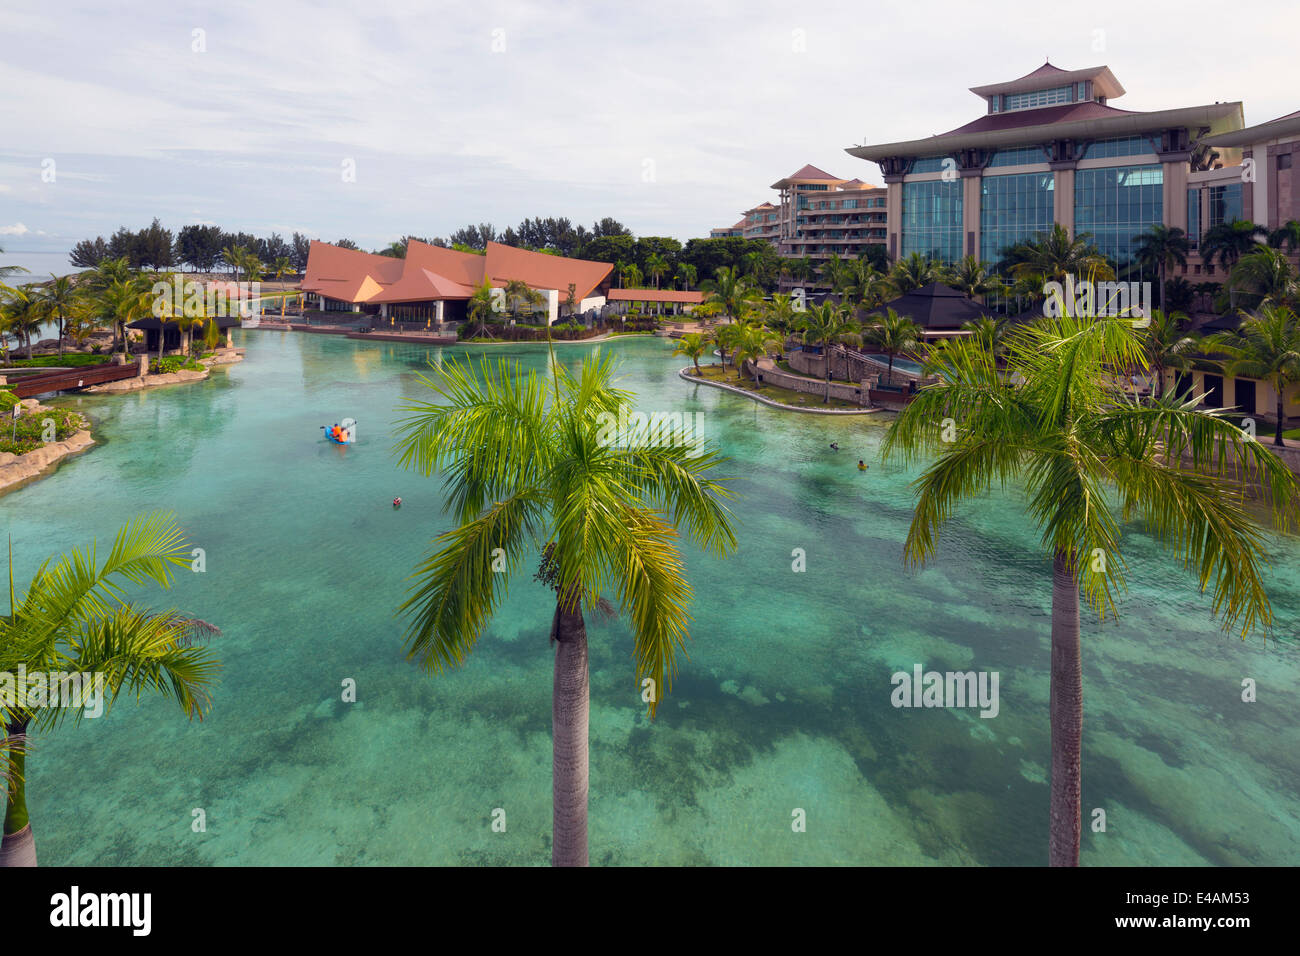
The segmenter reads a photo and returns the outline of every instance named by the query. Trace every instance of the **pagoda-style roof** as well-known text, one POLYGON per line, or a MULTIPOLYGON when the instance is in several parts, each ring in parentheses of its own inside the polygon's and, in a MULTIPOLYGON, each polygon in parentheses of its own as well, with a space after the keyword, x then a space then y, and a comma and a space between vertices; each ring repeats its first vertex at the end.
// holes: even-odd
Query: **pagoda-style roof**
POLYGON ((845 181, 809 164, 803 167, 794 173, 774 183, 771 188, 776 189, 781 189, 798 182, 815 182, 838 183, 845 181))
POLYGON ((1124 95, 1125 90, 1106 65, 1076 70, 1063 70, 1046 62, 1041 66, 1028 74, 1011 81, 970 88, 971 92, 986 98, 993 95, 1029 92, 1063 86, 1080 82, 1091 81, 1093 85, 1093 95, 1113 98, 1124 95))
POLYGON ((938 282, 933 282, 883 304, 867 313, 867 317, 884 315, 886 310, 892 307, 898 315, 909 317, 926 331, 960 329, 964 323, 976 320, 987 314, 987 310, 972 298, 964 293, 938 282))
POLYGON ((1060 139, 1085 140, 1126 136, 1170 128, 1187 128, 1197 135, 1203 128, 1215 133, 1239 129, 1242 122, 1242 103, 1233 102, 1146 112, 1124 111, 1090 101, 987 115, 950 132, 916 140, 846 148, 847 153, 861 159, 879 161, 891 157, 946 155, 963 148, 1009 148, 1060 139))

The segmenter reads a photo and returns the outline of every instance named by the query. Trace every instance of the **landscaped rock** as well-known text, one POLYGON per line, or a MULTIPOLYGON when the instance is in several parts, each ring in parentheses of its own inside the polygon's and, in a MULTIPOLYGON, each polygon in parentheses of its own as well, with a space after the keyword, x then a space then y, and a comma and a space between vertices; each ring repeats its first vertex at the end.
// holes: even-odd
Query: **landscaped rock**
POLYGON ((82 452, 95 443, 88 429, 82 429, 62 442, 53 442, 20 456, 9 453, 0 453, 0 492, 12 489, 37 477, 62 459, 82 452))

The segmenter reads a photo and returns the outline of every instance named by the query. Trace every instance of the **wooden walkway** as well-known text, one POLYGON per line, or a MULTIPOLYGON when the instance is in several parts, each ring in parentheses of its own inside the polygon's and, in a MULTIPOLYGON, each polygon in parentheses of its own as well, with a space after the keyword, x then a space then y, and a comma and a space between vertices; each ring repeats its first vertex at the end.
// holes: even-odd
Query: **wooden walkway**
POLYGON ((12 392, 16 398, 22 399, 45 393, 74 390, 104 383, 136 377, 140 372, 138 361, 123 365, 109 363, 84 367, 58 370, 14 377, 12 383, 12 392))

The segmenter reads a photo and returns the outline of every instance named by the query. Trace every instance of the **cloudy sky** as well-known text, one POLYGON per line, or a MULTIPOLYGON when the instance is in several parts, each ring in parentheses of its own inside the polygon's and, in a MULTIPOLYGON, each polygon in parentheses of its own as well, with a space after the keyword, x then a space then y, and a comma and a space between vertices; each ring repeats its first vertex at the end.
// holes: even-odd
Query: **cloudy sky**
POLYGON ((879 169, 842 152, 849 145, 914 138, 945 131, 979 116, 982 103, 966 88, 1021 76, 1048 59, 1066 70, 1107 63, 1129 92, 1114 105, 1137 111, 1241 99, 1250 124, 1300 109, 1294 68, 1300 13, 1293 0, 1223 3, 1100 0, 1068 7, 1052 2, 789 3, 752 0, 628 3, 365 0, 361 2, 128 0, 127 4, 0 1, 0 242, 9 252, 66 250, 79 239, 146 224, 155 215, 171 228, 198 221, 261 234, 297 232, 378 247, 404 234, 443 235, 473 220, 505 227, 529 216, 566 216, 583 224, 610 214, 640 233, 698 237, 772 195, 769 184, 809 162, 840 176, 879 182, 879 169))

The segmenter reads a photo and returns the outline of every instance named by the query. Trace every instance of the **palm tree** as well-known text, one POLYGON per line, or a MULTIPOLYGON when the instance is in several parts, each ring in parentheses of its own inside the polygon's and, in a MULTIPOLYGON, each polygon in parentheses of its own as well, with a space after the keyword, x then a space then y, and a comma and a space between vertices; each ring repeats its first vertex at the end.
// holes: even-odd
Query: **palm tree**
MULTIPOLYGON (((155 514, 136 518, 118 532, 110 553, 101 561, 93 544, 40 566, 21 601, 16 599, 11 570, 9 587, 10 613, 0 620, 0 671, 14 673, 21 665, 30 673, 73 675, 89 689, 97 677, 104 683, 97 693, 107 709, 123 691, 139 699, 148 690, 174 697, 188 718, 203 718, 218 663, 205 648, 192 646, 195 638, 220 633, 211 625, 174 611, 150 611, 125 600, 125 585, 152 582, 168 589, 174 567, 189 565, 188 548, 170 515, 155 514)), ((32 731, 56 729, 70 716, 75 722, 84 711, 72 712, 68 707, 32 707, 24 703, 3 703, 3 711, 8 788, 0 866, 36 865, 35 845, 26 802, 26 741, 32 731)), ((60 688, 65 693, 74 688, 65 683, 60 688)))
POLYGON ((653 252, 646 258, 645 267, 645 275, 654 281, 656 289, 660 288, 660 281, 664 275, 668 272, 670 267, 667 259, 657 252, 653 252))
POLYGON ((690 358, 693 362, 696 376, 702 376, 702 371, 699 365, 699 359, 707 354, 712 344, 711 337, 704 333, 684 333, 676 342, 674 346, 673 355, 682 355, 690 358))
POLYGON ((988 270, 988 263, 983 262, 973 255, 968 255, 950 267, 944 274, 941 281, 948 286, 984 303, 986 295, 1001 292, 1004 287, 1002 280, 988 270))
POLYGON ((15 287, 0 284, 0 320, 6 333, 14 335, 26 349, 26 356, 29 360, 33 358, 34 338, 48 315, 38 290, 31 286, 15 287))
POLYGON ((831 348, 835 343, 845 340, 856 341, 858 326, 848 318, 842 306, 829 302, 825 302, 806 311, 802 323, 803 339, 805 343, 814 343, 821 346, 825 367, 825 378, 826 384, 824 403, 828 403, 832 370, 831 348))
POLYGON ((890 270, 889 281, 895 292, 901 296, 941 279, 943 272, 941 263, 918 252, 914 252, 896 261, 890 270))
POLYGON ((1113 268, 1092 242, 1090 232, 1079 233, 1072 238, 1061 224, 1054 224, 1050 232, 1010 247, 1003 252, 1013 278, 1030 278, 1041 284, 1052 282, 1064 283, 1068 276, 1083 277, 1112 281, 1115 277, 1113 268))
POLYGON ((488 319, 494 310, 494 301, 493 288, 485 277, 483 282, 469 299, 467 303, 467 313, 469 321, 473 324, 468 338, 474 338, 482 334, 491 337, 488 327, 488 319))
POLYGON ((986 315, 963 324, 962 328, 972 333, 972 338, 980 342, 982 347, 991 351, 999 361, 1006 353, 1006 340, 1010 326, 1005 316, 991 317, 986 315))
POLYGON ((733 268, 723 266, 716 269, 714 279, 701 283, 701 288, 706 294, 705 303, 717 303, 730 318, 740 319, 754 302, 761 300, 761 293, 733 268))
POLYGON ((864 338, 871 345, 888 356, 888 382, 892 386, 892 366, 897 355, 916 351, 924 339, 924 332, 909 316, 901 316, 892 308, 888 308, 882 316, 877 317, 876 324, 867 326, 864 332, 864 338))
POLYGON ((715 341, 718 346, 724 374, 727 361, 727 352, 737 345, 745 327, 744 322, 734 321, 725 325, 719 326, 714 333, 715 341))
POLYGON ((1300 381, 1300 322, 1295 311, 1287 307, 1265 303, 1254 314, 1241 310, 1243 319, 1238 330, 1214 334, 1204 339, 1205 351, 1226 353, 1230 358, 1223 365, 1224 375, 1236 377, 1245 377, 1269 382, 1275 393, 1277 423, 1273 443, 1277 447, 1284 447, 1283 432, 1285 428, 1284 391, 1289 384, 1300 381))
POLYGON ((538 577, 556 591, 551 637, 555 650, 553 704, 553 866, 587 865, 587 824, 589 685, 584 611, 609 608, 608 593, 630 618, 638 686, 651 689, 649 712, 653 716, 687 638, 689 588, 676 542, 681 532, 719 556, 735 548, 736 540, 724 502, 732 493, 714 474, 723 459, 701 444, 637 443, 631 448, 611 438, 609 424, 635 397, 610 385, 611 360, 588 357, 577 374, 552 364, 553 401, 535 372, 525 373, 517 363, 440 366, 440 380, 423 379, 436 401, 407 401, 399 438, 400 463, 429 477, 436 472, 457 476, 447 504, 458 526, 438 536, 438 549, 419 566, 409 599, 400 609, 411 618, 406 635, 408 653, 428 670, 439 672, 463 661, 504 597, 508 580, 535 547, 542 553, 538 577), (501 556, 508 570, 496 574, 501 556))
POLYGON ((1182 267, 1187 266, 1187 256, 1190 251, 1190 243, 1185 232, 1180 228, 1154 224, 1145 232, 1139 235, 1134 250, 1134 258, 1139 265, 1156 270, 1160 289, 1160 311, 1166 311, 1166 278, 1169 267, 1176 265, 1182 267))
POLYGON ((634 263, 629 263, 620 267, 620 273, 622 281, 623 288, 640 288, 643 280, 643 275, 641 269, 634 263))
POLYGON ((879 272, 870 260, 863 258, 845 261, 841 269, 839 290, 844 304, 854 311, 860 308, 870 310, 881 304, 890 293, 892 289, 886 276, 879 272))
MULTIPOLYGON (((285 256, 277 257, 272 267, 274 276, 278 282, 283 282, 283 277, 293 271, 293 266, 289 257, 285 256)), ((281 293, 281 317, 283 322, 285 314, 285 309, 288 297, 282 288, 281 293)), ((405 252, 405 244, 403 241, 402 246, 402 258, 404 258, 405 252)))
POLYGON ((810 256, 805 256, 791 260, 789 264, 789 273, 794 281, 805 284, 809 282, 815 273, 816 268, 810 256))
POLYGON ((1266 228, 1249 221, 1239 219, 1229 223, 1224 223, 1213 227, 1206 231, 1200 242, 1200 252, 1203 262, 1210 264, 1217 258, 1219 265, 1227 271, 1245 254, 1253 249, 1268 233, 1266 228))
POLYGON ((1140 330, 1140 338, 1146 361, 1146 366, 1152 371, 1154 383, 1153 396, 1158 399, 1164 394, 1164 374, 1166 370, 1185 371, 1192 367, 1193 354, 1199 349, 1199 337, 1196 333, 1181 331, 1188 317, 1182 312, 1166 313, 1162 310, 1154 310, 1149 327, 1140 330))
POLYGON ((838 254, 832 253, 820 266, 821 279, 828 285, 831 292, 837 294, 841 293, 845 263, 838 254))
POLYGON ((767 325, 782 337, 782 345, 794 329, 800 314, 792 295, 779 293, 774 293, 765 311, 765 320, 767 325))
POLYGON ((1254 248, 1242 255, 1231 268, 1227 287, 1234 292, 1244 292, 1258 300, 1256 304, 1266 302, 1285 304, 1300 298, 1300 281, 1286 254, 1276 248, 1255 244, 1254 248))
POLYGON ((881 450, 887 455, 930 462, 916 483, 917 501, 904 548, 904 561, 921 566, 936 554, 939 531, 963 500, 983 497, 993 486, 1023 488, 1029 515, 1039 527, 1053 570, 1050 687, 1051 755, 1049 864, 1077 866, 1081 832, 1082 696, 1079 597, 1104 616, 1116 610, 1114 594, 1125 587, 1119 523, 1108 504, 1107 485, 1116 487, 1123 519, 1142 518, 1150 535, 1179 553, 1204 587, 1214 582, 1214 609, 1227 629, 1240 623, 1243 636, 1272 619, 1260 573, 1266 559, 1265 532, 1256 522, 1233 475, 1239 465, 1263 486, 1280 526, 1289 528, 1297 516, 1300 485, 1277 457, 1230 422, 1168 399, 1141 405, 1103 384, 1105 370, 1142 363, 1142 347, 1130 322, 1116 317, 1093 321, 1065 317, 1019 328, 1009 342, 1010 385, 991 351, 974 339, 954 339, 929 357, 939 383, 923 388, 892 425, 881 450), (956 424, 953 431, 937 427, 947 418, 956 424))
POLYGON ((739 374, 743 374, 747 362, 753 362, 754 366, 751 374, 757 385, 758 379, 758 361, 766 357, 772 350, 781 346, 782 341, 763 325, 747 325, 741 327, 736 339, 733 343, 733 359, 739 374))
POLYGON ((241 271, 249 254, 248 250, 242 246, 232 244, 224 248, 221 253, 222 259, 234 270, 235 276, 235 282, 239 281, 241 271))
POLYGON ((1289 254, 1294 254, 1300 247, 1300 221, 1290 220, 1269 234, 1268 239, 1269 246, 1279 249, 1284 249, 1289 254))
POLYGON ((47 284, 40 294, 46 310, 57 317, 58 326, 59 352, 61 358, 64 353, 63 343, 65 322, 67 315, 74 307, 81 294, 69 276, 57 277, 51 273, 51 282, 47 284))
POLYGON ((127 324, 148 315, 151 310, 150 296, 151 284, 146 276, 133 276, 126 280, 116 280, 107 288, 99 291, 98 296, 103 314, 108 315, 114 327, 116 341, 120 341, 124 362, 128 351, 128 341, 127 324))
POLYGON ((675 277, 683 290, 688 290, 697 282, 697 269, 693 264, 687 263, 679 263, 676 270, 675 277))

